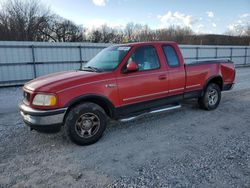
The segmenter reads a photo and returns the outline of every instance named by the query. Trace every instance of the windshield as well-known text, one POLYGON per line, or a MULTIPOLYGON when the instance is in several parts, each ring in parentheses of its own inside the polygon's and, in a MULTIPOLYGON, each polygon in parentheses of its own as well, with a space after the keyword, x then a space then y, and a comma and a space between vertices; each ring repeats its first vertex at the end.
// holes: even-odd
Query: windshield
POLYGON ((132 47, 126 46, 116 46, 114 47, 110 47, 105 49, 100 52, 83 67, 83 70, 96 71, 111 71, 115 69, 119 64, 125 56, 130 49, 132 47))

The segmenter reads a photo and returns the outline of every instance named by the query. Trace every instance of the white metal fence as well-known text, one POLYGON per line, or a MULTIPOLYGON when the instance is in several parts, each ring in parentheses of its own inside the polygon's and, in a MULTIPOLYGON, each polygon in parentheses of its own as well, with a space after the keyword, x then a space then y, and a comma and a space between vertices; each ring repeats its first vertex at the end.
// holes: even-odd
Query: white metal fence
MULTIPOLYGON (((0 86, 18 85, 42 75, 65 70, 78 69, 81 64, 89 60, 104 48, 112 44, 88 43, 60 43, 38 42, 8 42, 0 41, 0 86)), ((228 58, 235 62, 236 65, 250 65, 250 46, 216 46, 184 45, 180 45, 186 63, 201 59, 228 58)))

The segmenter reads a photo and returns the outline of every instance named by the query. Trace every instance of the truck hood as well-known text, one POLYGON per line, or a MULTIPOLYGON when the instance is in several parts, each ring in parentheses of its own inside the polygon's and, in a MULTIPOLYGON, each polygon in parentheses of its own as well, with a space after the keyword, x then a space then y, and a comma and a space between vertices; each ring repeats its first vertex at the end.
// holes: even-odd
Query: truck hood
POLYGON ((44 76, 42 76, 30 81, 24 85, 24 88, 31 91, 36 92, 42 92, 55 93, 60 92, 60 91, 70 87, 75 86, 86 83, 96 81, 100 79, 103 79, 107 74, 111 74, 112 73, 102 72, 104 73, 91 72, 75 70, 73 71, 67 71, 51 74, 44 76))

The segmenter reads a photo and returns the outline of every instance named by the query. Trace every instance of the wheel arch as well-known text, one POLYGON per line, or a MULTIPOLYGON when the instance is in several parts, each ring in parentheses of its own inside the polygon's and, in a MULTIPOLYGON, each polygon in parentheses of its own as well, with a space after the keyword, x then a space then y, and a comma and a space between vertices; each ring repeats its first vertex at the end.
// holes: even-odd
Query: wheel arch
POLYGON ((103 108, 103 109, 107 115, 108 116, 111 118, 114 117, 115 109, 114 105, 112 103, 109 99, 104 96, 96 94, 87 94, 89 95, 85 95, 79 96, 75 98, 68 102, 68 103, 64 106, 68 108, 66 112, 65 117, 70 110, 71 109, 77 105, 86 102, 91 102, 96 104, 103 108))
POLYGON ((222 92, 224 83, 222 76, 218 75, 214 75, 216 76, 213 76, 208 79, 207 80, 205 84, 203 89, 202 94, 203 95, 207 87, 210 83, 214 83, 218 85, 220 88, 222 92))

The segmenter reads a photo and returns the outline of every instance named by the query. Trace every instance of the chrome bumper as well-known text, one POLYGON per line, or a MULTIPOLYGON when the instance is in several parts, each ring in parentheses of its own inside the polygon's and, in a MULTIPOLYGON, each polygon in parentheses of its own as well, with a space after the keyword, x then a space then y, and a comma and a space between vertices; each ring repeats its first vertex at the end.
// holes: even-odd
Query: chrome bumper
POLYGON ((66 112, 67 108, 63 108, 52 110, 40 110, 34 109, 22 103, 22 104, 19 105, 21 115, 22 115, 24 122, 30 126, 40 126, 55 125, 62 124, 63 122, 64 116, 66 112))

